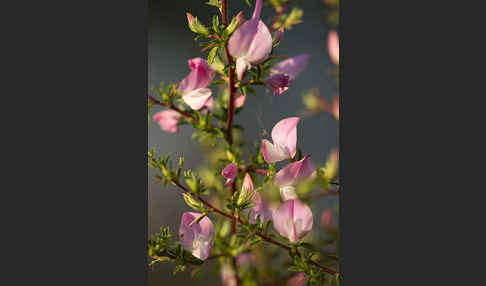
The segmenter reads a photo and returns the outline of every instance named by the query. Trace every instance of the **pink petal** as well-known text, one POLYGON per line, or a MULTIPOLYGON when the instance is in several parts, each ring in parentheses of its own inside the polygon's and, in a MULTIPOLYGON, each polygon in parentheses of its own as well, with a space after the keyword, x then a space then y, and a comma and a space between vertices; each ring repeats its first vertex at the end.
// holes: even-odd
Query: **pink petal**
POLYGON ((303 71, 308 64, 311 56, 307 54, 303 54, 292 58, 287 59, 278 63, 272 67, 270 71, 270 75, 284 74, 289 76, 289 80, 292 81, 296 78, 299 73, 303 71))
POLYGON ((272 132, 272 137, 274 144, 285 147, 290 155, 291 159, 295 156, 297 148, 296 149, 297 137, 297 125, 301 119, 297 117, 290 117, 280 121, 273 127, 272 132))
POLYGON ((163 110, 165 111, 161 111, 154 114, 153 119, 155 121, 160 125, 161 129, 167 132, 172 133, 176 133, 178 129, 177 125, 181 116, 179 113, 173 110, 163 110))
POLYGON ((329 55, 332 61, 337 65, 339 64, 339 38, 337 32, 333 30, 333 31, 330 32, 328 36, 328 49, 329 55))
POLYGON ((203 88, 207 87, 210 84, 214 77, 214 71, 208 64, 206 60, 199 58, 193 58, 188 61, 189 67, 192 69, 188 76, 181 81, 178 86, 178 91, 183 95, 192 91, 196 89, 203 88))
POLYGON ((270 32, 266 25, 260 20, 257 27, 257 31, 253 38, 248 51, 247 58, 250 63, 255 64, 259 63, 267 59, 271 52, 272 48, 272 37, 270 32))
POLYGON ((243 57, 244 58, 238 58, 236 62, 236 69, 238 80, 241 80, 243 77, 244 73, 247 69, 251 68, 251 64, 243 57))
POLYGON ((274 96, 275 95, 280 95, 286 91, 290 82, 289 80, 289 76, 285 74, 276 74, 266 79, 265 82, 272 87, 274 96))
POLYGON ((286 159, 290 156, 288 152, 285 148, 271 143, 268 140, 264 139, 262 141, 262 151, 264 159, 267 163, 272 163, 281 161, 286 159))
POLYGON ((213 97, 210 97, 207 102, 206 101, 205 107, 212 112, 214 109, 214 101, 213 97))
POLYGON ((212 93, 211 89, 207 88, 200 88, 194 90, 187 93, 182 96, 183 100, 194 110, 198 110, 205 106, 207 102, 210 98, 212 94, 212 93))
POLYGON ((305 156, 302 160, 289 164, 282 169, 276 174, 275 181, 276 185, 281 186, 290 185, 298 183, 304 179, 310 177, 315 170, 315 166, 314 165, 309 158, 309 156, 305 156))
POLYGON ((236 176, 238 171, 238 167, 233 163, 229 163, 222 171, 221 175, 227 179, 227 180, 224 186, 228 186, 232 184, 236 176))
POLYGON ((228 264, 224 264, 221 268, 220 271, 220 275, 222 282, 223 286, 238 286, 237 281, 235 277, 235 273, 232 267, 228 264))
POLYGON ((294 200, 287 200, 275 210, 272 217, 273 221, 273 225, 276 230, 284 237, 288 238, 292 242, 297 242, 298 238, 294 230, 293 211, 294 213, 294 200))
POLYGON ((257 32, 258 26, 258 21, 252 20, 251 19, 244 22, 230 37, 228 44, 228 50, 231 56, 238 58, 245 56, 247 54, 254 37, 257 32))
POLYGON ((245 175, 245 177, 242 186, 242 190, 245 190, 247 192, 253 192, 254 188, 254 186, 251 177, 247 172, 245 175))
POLYGON ((312 229, 312 225, 313 219, 311 210, 308 206, 295 199, 296 200, 289 200, 285 201, 282 205, 275 210, 273 214, 273 224, 276 230, 283 236, 288 238, 291 242, 296 243, 303 236, 312 229))
POLYGON ((313 223, 313 215, 311 210, 307 205, 303 203, 298 200, 294 200, 294 216, 295 230, 299 238, 303 237, 306 234, 312 229, 313 223))
POLYGON ((235 108, 239 108, 243 106, 246 100, 246 96, 242 95, 238 95, 240 96, 237 96, 235 100, 234 99, 235 108))
POLYGON ((260 15, 262 7, 263 0, 257 0, 255 6, 254 11, 252 17, 252 19, 260 19, 260 15))

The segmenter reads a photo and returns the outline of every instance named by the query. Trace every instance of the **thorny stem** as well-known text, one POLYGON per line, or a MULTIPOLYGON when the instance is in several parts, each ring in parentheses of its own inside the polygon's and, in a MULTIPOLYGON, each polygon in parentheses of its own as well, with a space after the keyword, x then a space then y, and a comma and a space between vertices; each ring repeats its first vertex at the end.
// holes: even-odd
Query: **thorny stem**
POLYGON ((184 117, 189 118, 195 121, 197 121, 195 117, 193 115, 181 110, 175 106, 174 105, 170 105, 161 101, 158 100, 152 96, 149 95, 148 97, 153 103, 158 104, 162 106, 164 106, 179 113, 184 116, 184 117))
MULTIPOLYGON (((185 192, 193 196, 199 200, 207 207, 212 211, 240 224, 245 225, 245 223, 239 218, 225 212, 215 207, 205 200, 199 195, 191 193, 187 188, 182 185, 178 181, 174 179, 170 179, 171 182, 185 192)), ((259 236, 263 240, 279 247, 286 250, 291 254, 292 248, 277 241, 271 238, 260 232, 256 231, 255 235, 259 236)), ((310 263, 320 268, 324 271, 331 274, 337 274, 338 272, 323 266, 311 260, 310 263)), ((297 250, 297 254, 300 255, 300 254, 297 250)))

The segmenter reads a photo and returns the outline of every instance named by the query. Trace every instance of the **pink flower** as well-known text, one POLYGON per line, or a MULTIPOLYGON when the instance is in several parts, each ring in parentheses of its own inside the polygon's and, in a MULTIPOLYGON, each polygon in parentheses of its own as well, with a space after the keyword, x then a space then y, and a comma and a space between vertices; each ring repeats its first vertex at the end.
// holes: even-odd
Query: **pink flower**
POLYGON ((237 286, 237 283, 234 270, 233 269, 229 264, 223 264, 220 270, 220 275, 222 282, 223 285, 226 286, 237 286))
POLYGON ((289 82, 290 84, 289 76, 284 74, 277 74, 275 75, 274 75, 269 78, 265 79, 265 83, 269 85, 272 87, 274 96, 275 95, 280 95, 285 92, 288 88, 289 82))
POLYGON ((290 279, 288 280, 287 285, 290 286, 305 286, 307 281, 307 278, 304 272, 301 272, 297 274, 290 279))
POLYGON ((311 209, 300 201, 296 199, 294 200, 288 200, 282 203, 282 205, 278 208, 277 208, 273 214, 273 224, 276 230, 284 237, 288 238, 292 243, 296 243, 302 237, 312 229, 313 221, 313 217, 311 209))
POLYGON ((193 212, 186 212, 182 214, 181 223, 179 229, 179 237, 184 249, 192 253, 192 255, 202 260, 206 260, 208 257, 211 250, 214 237, 214 231, 213 224, 210 219, 206 216, 199 221, 199 223, 193 223, 195 219, 202 215, 201 213, 193 212))
MULTIPOLYGON (((272 212, 265 202, 262 200, 261 196, 258 192, 254 192, 253 196, 252 201, 256 206, 255 206, 251 208, 252 212, 250 218, 250 223, 254 224, 255 222, 256 224, 257 217, 259 217, 261 222, 267 221, 271 219, 272 217, 272 212)), ((245 209, 243 214, 247 215, 250 209, 245 209)))
POLYGON ((225 167, 222 171, 221 175, 227 179, 227 180, 224 185, 224 186, 228 186, 232 184, 234 181, 238 171, 238 167, 233 163, 231 163, 225 167))
POLYGON ((338 65, 339 63, 339 38, 337 32, 333 30, 333 31, 330 32, 328 36, 328 49, 329 55, 334 64, 338 65))
POLYGON ((156 113, 154 114, 153 119, 155 121, 160 125, 161 129, 167 132, 171 133, 175 133, 179 130, 178 129, 177 125, 181 116, 180 113, 177 112, 173 110, 167 109, 169 110, 164 110, 156 113))
POLYGON ((295 117, 290 117, 280 121, 273 127, 272 132, 272 136, 273 144, 264 138, 262 141, 262 150, 265 161, 268 163, 278 162, 289 158, 293 158, 296 154, 297 132, 297 125, 300 119, 301 118, 295 117))
POLYGON ((307 155, 302 160, 289 164, 279 171, 276 175, 275 179, 276 185, 280 186, 280 187, 284 186, 293 185, 298 183, 303 180, 312 176, 316 168, 307 155))
POLYGON ((321 219, 321 225, 324 230, 329 231, 333 230, 335 227, 335 223, 333 217, 332 210, 328 209, 326 209, 322 212, 321 219))
POLYGON ((307 54, 303 54, 298 56, 281 61, 275 65, 270 69, 270 75, 283 74, 288 75, 290 81, 294 81, 297 76, 300 73, 305 69, 308 64, 310 60, 311 56, 307 54))
POLYGON ((264 81, 271 86, 274 91, 274 95, 280 95, 288 89, 288 85, 293 82, 299 73, 303 71, 308 64, 311 56, 307 54, 303 54, 301 55, 287 59, 278 63, 271 68, 270 73, 270 77, 264 81))
POLYGON ((207 102, 211 96, 212 92, 207 86, 210 84, 214 77, 214 70, 208 65, 207 61, 201 58, 193 58, 188 61, 191 71, 188 76, 179 83, 178 90, 182 95, 183 100, 189 105, 192 109, 197 110, 201 109, 207 102))
POLYGON ((267 59, 272 49, 272 36, 266 25, 260 20, 260 14, 262 7, 262 0, 257 0, 252 18, 244 22, 231 36, 228 42, 228 49, 230 54, 237 59, 236 62, 236 69, 239 81, 241 80, 245 71, 251 68, 252 64, 257 64, 267 59))

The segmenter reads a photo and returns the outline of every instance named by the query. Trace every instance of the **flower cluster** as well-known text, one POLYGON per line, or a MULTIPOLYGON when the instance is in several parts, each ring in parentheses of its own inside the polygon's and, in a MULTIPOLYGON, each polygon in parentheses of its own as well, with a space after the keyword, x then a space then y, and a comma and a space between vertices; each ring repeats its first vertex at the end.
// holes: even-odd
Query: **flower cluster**
MULTIPOLYGON (((176 187, 181 191, 185 202, 193 211, 185 211, 180 218, 177 241, 173 243, 168 227, 149 241, 149 255, 154 259, 152 263, 167 261, 177 263, 174 273, 193 266, 196 271, 208 260, 216 259, 223 286, 260 285, 261 279, 270 279, 259 275, 259 268, 275 272, 273 276, 284 275, 289 285, 325 285, 336 282, 338 273, 336 260, 329 260, 326 255, 337 256, 337 225, 332 209, 325 209, 318 218, 320 229, 315 232, 314 216, 311 206, 313 197, 338 196, 338 153, 334 150, 323 167, 315 166, 309 154, 303 154, 298 146, 299 128, 306 122, 302 116, 287 116, 274 124, 269 138, 264 137, 254 144, 255 150, 245 150, 242 138, 242 128, 236 128, 234 118, 244 107, 249 92, 258 96, 257 88, 262 85, 272 91, 273 96, 287 96, 298 76, 309 64, 312 55, 302 54, 276 62, 275 49, 283 39, 284 32, 301 21, 303 11, 295 7, 287 14, 288 1, 269 1, 277 13, 272 24, 268 26, 261 19, 263 0, 255 0, 252 16, 247 21, 242 11, 227 21, 227 0, 210 0, 207 4, 217 7, 221 14, 222 22, 216 14, 211 27, 207 27, 191 14, 187 13, 188 28, 197 35, 195 40, 202 40, 203 51, 210 50, 206 59, 198 57, 188 59, 189 73, 177 83, 153 89, 160 95, 160 99, 150 96, 149 108, 155 105, 165 107, 151 116, 164 132, 177 133, 180 125, 187 124, 195 129, 194 135, 206 149, 207 166, 198 173, 184 169, 184 161, 182 157, 175 168, 169 155, 157 159, 153 150, 149 154, 149 165, 160 171, 159 182, 176 187), (289 271, 297 272, 291 276, 271 267, 278 248, 288 255, 289 271), (273 250, 259 246, 263 243, 273 245, 273 250), (327 236, 315 235, 319 230, 327 236), (223 86, 217 90, 213 86, 223 86)), ((339 107, 337 98, 332 105, 318 98, 308 100, 316 111, 326 110, 339 120, 339 107)), ((334 64, 339 65, 339 42, 337 32, 331 31, 328 38, 328 49, 330 58, 334 64)), ((276 285, 277 281, 267 281, 269 285, 276 285)))

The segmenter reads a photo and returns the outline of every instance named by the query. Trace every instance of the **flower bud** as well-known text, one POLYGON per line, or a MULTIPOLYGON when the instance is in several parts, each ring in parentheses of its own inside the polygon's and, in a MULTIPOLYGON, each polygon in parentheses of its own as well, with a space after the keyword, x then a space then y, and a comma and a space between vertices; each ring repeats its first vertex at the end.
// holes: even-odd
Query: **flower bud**
POLYGON ((232 34, 244 21, 244 15, 242 11, 240 11, 232 20, 231 22, 226 29, 228 32, 228 34, 232 34))
POLYGON ((188 25, 190 30, 196 33, 201 34, 207 36, 209 35, 209 32, 207 28, 198 21, 197 17, 195 17, 189 13, 187 11, 186 16, 187 14, 188 25))
POLYGON ((194 197, 185 193, 181 194, 183 195, 184 200, 188 206, 195 210, 200 210, 203 208, 203 204, 199 201, 195 199, 194 198, 194 197))
POLYGON ((253 197, 254 186, 250 175, 247 173, 246 172, 245 176, 239 196, 237 202, 238 205, 240 205, 244 202, 248 201, 249 200, 253 197))
POLYGON ((224 186, 228 186, 232 184, 235 179, 236 176, 238 171, 238 167, 233 163, 229 163, 222 171, 221 175, 227 179, 227 180, 224 185, 224 186))

